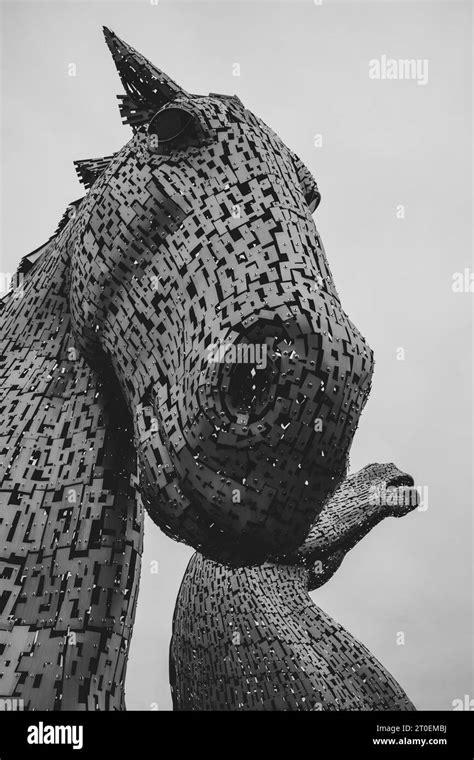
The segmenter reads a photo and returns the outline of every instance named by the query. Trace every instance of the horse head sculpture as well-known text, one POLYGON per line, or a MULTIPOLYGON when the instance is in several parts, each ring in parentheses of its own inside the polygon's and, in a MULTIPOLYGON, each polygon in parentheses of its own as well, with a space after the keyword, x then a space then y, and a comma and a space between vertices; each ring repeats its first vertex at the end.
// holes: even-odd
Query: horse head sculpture
POLYGON ((2 301, 2 483, 0 491, 0 531, 5 592, 0 597, 0 653, 10 649, 2 680, 2 692, 24 698, 27 709, 123 709, 125 671, 137 597, 143 529, 143 506, 166 534, 195 548, 210 561, 237 568, 304 556, 305 539, 313 548, 311 526, 321 533, 318 515, 346 477, 349 449, 371 385, 372 352, 342 309, 312 215, 321 199, 315 180, 300 159, 235 96, 190 94, 106 28, 106 39, 126 91, 119 99, 122 118, 134 130, 131 140, 112 156, 75 162, 78 175, 88 191, 84 197, 70 204, 53 238, 23 260, 18 270, 23 282, 2 301))
MULTIPOLYGON (((263 122, 244 107, 238 98, 219 95, 199 96, 189 94, 108 30, 104 31, 127 94, 121 100, 121 113, 134 130, 133 139, 106 163, 99 161, 97 175, 70 228, 72 322, 79 348, 92 367, 110 369, 117 378, 135 424, 141 494, 152 519, 171 537, 186 541, 215 559, 238 563, 262 561, 294 549, 302 542, 324 501, 344 477, 348 450, 369 390, 372 364, 371 350, 343 312, 312 216, 320 198, 315 181, 306 167, 263 122)), ((93 162, 78 162, 79 171, 93 172, 93 162)))

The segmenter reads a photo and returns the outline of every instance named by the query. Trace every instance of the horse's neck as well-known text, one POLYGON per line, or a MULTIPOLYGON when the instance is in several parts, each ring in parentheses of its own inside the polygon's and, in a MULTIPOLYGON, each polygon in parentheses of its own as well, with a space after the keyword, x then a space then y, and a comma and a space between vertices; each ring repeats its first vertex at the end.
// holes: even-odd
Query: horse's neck
POLYGON ((0 370, 0 394, 4 427, 2 438, 4 453, 3 462, 6 467, 17 468, 17 482, 20 478, 19 457, 28 466, 27 451, 35 449, 34 464, 27 468, 30 477, 52 487, 63 481, 65 472, 83 484, 92 476, 94 468, 106 458, 111 468, 116 460, 118 470, 123 464, 122 457, 132 454, 128 414, 114 383, 107 380, 107 395, 103 393, 101 379, 78 354, 71 329, 67 279, 68 269, 67 259, 59 245, 52 241, 42 260, 19 287, 14 295, 7 298, 4 310, 0 315, 2 339, 3 366, 0 370), (63 441, 63 452, 57 449, 58 441, 63 441), (114 428, 114 434, 105 436, 108 428, 114 428), (22 449, 22 455, 15 449, 19 445, 22 449), (57 451, 51 456, 53 447, 57 451))
POLYGON ((101 380, 77 353, 72 333, 67 290, 67 262, 60 248, 53 244, 23 282, 17 295, 7 297, 0 315, 3 365, 0 371, 0 407, 3 427, 0 433, 0 556, 6 564, 7 589, 0 610, 0 631, 11 630, 8 635, 9 661, 2 675, 2 694, 18 694, 37 709, 76 709, 79 702, 83 709, 122 705, 123 694, 89 675, 89 664, 76 657, 77 649, 72 647, 63 661, 67 680, 60 688, 49 682, 48 661, 63 657, 63 637, 74 633, 78 645, 91 647, 91 657, 97 657, 98 671, 124 674, 129 635, 133 621, 141 545, 142 518, 133 483, 134 459, 128 414, 113 381, 107 381, 105 393, 101 380), (30 670, 43 675, 42 689, 28 678, 23 664, 26 652, 30 670), (37 630, 43 647, 37 649, 34 637, 27 632, 37 630), (122 577, 119 598, 114 579, 122 577))
POLYGON ((69 314, 67 288, 68 263, 63 247, 58 240, 54 239, 44 246, 43 255, 27 278, 21 279, 15 291, 4 300, 1 316, 2 326, 2 347, 5 352, 13 351, 17 352, 23 348, 35 351, 46 357, 56 358, 60 339, 69 327, 69 314))

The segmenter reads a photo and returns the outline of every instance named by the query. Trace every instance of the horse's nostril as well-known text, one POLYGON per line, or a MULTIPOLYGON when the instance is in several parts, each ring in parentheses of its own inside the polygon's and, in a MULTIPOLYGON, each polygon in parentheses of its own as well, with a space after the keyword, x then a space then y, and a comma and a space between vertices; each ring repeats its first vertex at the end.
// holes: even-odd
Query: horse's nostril
POLYGON ((227 391, 229 404, 237 414, 249 415, 248 422, 254 421, 262 415, 272 396, 272 381, 276 372, 269 366, 259 368, 255 363, 234 364, 230 369, 230 378, 227 391))
POLYGON ((387 488, 395 488, 403 486, 412 487, 414 486, 414 481, 412 477, 408 474, 404 474, 396 477, 387 482, 387 488))

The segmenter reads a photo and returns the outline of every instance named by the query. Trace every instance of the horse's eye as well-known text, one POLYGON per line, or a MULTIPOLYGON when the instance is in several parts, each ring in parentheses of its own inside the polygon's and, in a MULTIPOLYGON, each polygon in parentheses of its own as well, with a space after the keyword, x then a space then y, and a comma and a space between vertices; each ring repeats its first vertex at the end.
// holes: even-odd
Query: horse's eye
POLYGON ((180 147, 186 140, 197 136, 197 129, 196 120, 193 114, 183 108, 173 107, 168 107, 157 113, 150 122, 147 130, 148 138, 148 145, 150 150, 159 152, 161 148, 180 147))

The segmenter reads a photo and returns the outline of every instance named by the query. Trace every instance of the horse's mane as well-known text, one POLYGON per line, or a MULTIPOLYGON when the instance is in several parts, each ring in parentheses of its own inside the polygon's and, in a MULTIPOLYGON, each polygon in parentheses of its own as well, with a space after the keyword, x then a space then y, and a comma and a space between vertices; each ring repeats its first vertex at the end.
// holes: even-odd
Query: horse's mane
MULTIPOLYGON (((52 236, 43 244, 33 251, 21 258, 15 273, 15 281, 18 282, 19 276, 24 281, 31 273, 51 242, 61 233, 75 213, 85 196, 80 198, 69 203, 60 219, 56 228, 52 236)), ((78 160, 73 162, 77 174, 80 181, 88 191, 97 178, 105 170, 115 154, 112 155, 93 159, 78 160)), ((4 307, 3 300, 9 296, 10 291, 0 298, 0 304, 4 307)))
MULTIPOLYGON (((59 235, 66 226, 70 219, 74 217, 75 211, 81 203, 84 196, 70 203, 69 204, 62 215, 54 232, 45 242, 35 249, 21 258, 11 282, 16 283, 10 290, 0 297, 0 310, 5 307, 7 299, 12 295, 15 286, 29 278, 39 262, 49 249, 51 244, 59 235)), ((83 162, 77 162, 78 164, 83 162)))

